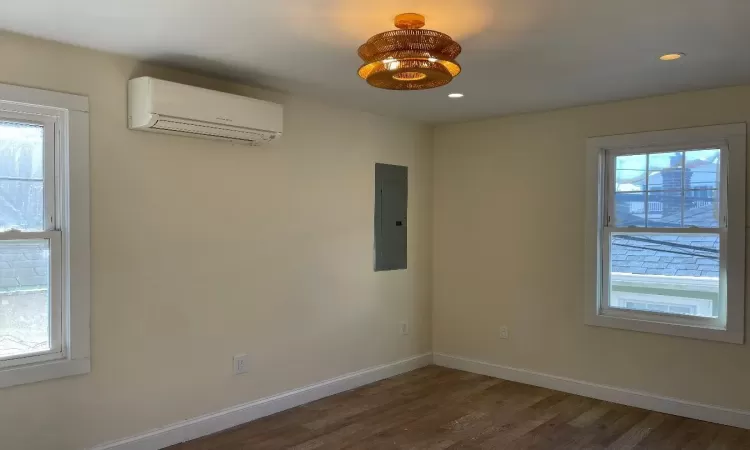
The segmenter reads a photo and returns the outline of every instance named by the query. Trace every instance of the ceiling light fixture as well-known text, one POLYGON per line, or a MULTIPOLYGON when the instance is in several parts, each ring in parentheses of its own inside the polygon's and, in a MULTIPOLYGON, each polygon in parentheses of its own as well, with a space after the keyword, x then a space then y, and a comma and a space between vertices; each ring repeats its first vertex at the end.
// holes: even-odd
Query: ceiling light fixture
POLYGON ((659 59, 663 61, 669 61, 676 60, 681 58, 686 55, 683 53, 669 53, 661 56, 659 59))
POLYGON ((460 93, 450 93, 448 96, 448 97, 453 98, 460 98, 464 97, 464 94, 460 93))
POLYGON ((461 66, 454 61, 461 51, 461 46, 446 34, 431 30, 420 29, 426 24, 424 16, 414 13, 398 14, 394 22, 398 29, 381 33, 372 37, 358 49, 358 54, 364 62, 358 72, 359 76, 367 81, 370 85, 378 88, 396 90, 417 90, 434 88, 447 84, 461 72, 461 66))

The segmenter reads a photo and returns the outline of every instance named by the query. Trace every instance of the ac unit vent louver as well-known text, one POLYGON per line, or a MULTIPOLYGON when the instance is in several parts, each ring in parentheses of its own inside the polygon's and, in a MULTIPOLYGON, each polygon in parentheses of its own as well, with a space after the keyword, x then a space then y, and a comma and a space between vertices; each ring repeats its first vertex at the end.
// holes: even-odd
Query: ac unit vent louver
POLYGON ((191 121, 163 119, 160 118, 151 128, 157 129, 218 138, 245 141, 250 145, 258 146, 271 141, 276 138, 275 134, 261 132, 256 130, 225 127, 217 125, 200 123, 191 121))

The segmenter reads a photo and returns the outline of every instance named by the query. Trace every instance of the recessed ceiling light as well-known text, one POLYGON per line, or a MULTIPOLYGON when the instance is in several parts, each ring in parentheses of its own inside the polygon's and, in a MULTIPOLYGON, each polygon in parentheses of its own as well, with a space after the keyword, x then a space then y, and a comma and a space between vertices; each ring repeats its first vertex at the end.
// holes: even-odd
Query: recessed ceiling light
POLYGON ((448 97, 453 98, 460 98, 464 97, 464 94, 460 93, 450 93, 448 96, 448 97))
POLYGON ((660 60, 665 61, 669 61, 676 60, 681 58, 686 55, 683 53, 667 53, 669 54, 665 54, 660 57, 660 60))

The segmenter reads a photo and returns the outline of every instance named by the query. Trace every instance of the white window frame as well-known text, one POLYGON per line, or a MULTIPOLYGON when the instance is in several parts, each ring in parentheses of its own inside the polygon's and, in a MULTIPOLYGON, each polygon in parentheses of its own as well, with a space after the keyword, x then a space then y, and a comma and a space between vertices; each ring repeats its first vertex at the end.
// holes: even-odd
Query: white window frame
POLYGON ((41 124, 45 129, 45 230, 37 232, 20 232, 12 231, 0 233, 0 241, 24 238, 48 239, 50 243, 50 274, 51 330, 50 351, 24 355, 14 358, 0 360, 0 388, 90 372, 90 253, 89 156, 89 106, 87 97, 17 86, 0 84, 0 117, 41 124), (52 158, 55 164, 47 164, 48 158, 52 158))
MULTIPOLYGON (((589 138, 587 142, 586 183, 585 258, 585 323, 589 325, 741 344, 744 343, 745 301, 745 226, 746 125, 742 123, 589 138), (614 155, 650 153, 658 151, 701 149, 702 148, 720 148, 722 152, 720 170, 725 171, 720 178, 727 183, 721 190, 720 206, 723 220, 719 227, 709 231, 721 236, 720 270, 726 283, 720 287, 726 300, 726 308, 718 318, 705 318, 666 313, 639 311, 609 308, 607 300, 609 270, 603 266, 608 259, 609 240, 612 228, 608 226, 606 206, 605 196, 610 195, 606 184, 612 175, 604 172, 613 169, 613 164, 606 161, 614 155)), ((708 230, 684 228, 680 232, 704 233, 708 230)))

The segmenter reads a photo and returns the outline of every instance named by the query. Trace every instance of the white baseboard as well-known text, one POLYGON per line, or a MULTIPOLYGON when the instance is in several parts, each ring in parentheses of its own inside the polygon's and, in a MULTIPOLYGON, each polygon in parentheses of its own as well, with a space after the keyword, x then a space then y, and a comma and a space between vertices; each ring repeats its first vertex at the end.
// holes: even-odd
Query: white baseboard
POLYGON ((291 408, 387 378, 426 366, 432 363, 432 353, 427 353, 350 373, 311 385, 229 408, 221 411, 187 420, 135 436, 94 447, 92 450, 155 450, 211 434, 291 408))
POLYGON ((684 417, 743 428, 750 429, 750 412, 699 403, 616 387, 598 384, 521 369, 499 365, 441 353, 433 353, 434 364, 511 381, 532 385, 611 402, 684 417))
POLYGON ((670 414, 727 425, 750 429, 750 412, 699 403, 616 387, 598 384, 521 369, 440 353, 427 353, 347 374, 304 387, 236 406, 214 413, 187 420, 131 437, 94 447, 92 450, 154 450, 215 433, 253 420, 390 377, 417 369, 433 363, 442 366, 588 397, 670 414))

